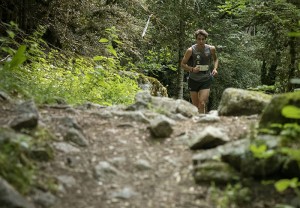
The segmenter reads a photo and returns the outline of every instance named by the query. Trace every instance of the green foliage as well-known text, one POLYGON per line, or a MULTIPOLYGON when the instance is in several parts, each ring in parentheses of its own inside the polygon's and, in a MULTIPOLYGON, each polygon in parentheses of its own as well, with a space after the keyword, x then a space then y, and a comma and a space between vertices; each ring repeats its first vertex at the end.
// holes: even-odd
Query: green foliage
POLYGON ((285 117, 295 119, 300 119, 300 108, 297 107, 292 105, 288 105, 286 106, 282 109, 281 114, 285 117))
POLYGON ((282 136, 291 140, 297 141, 297 140, 300 136, 300 125, 297 123, 287 123, 285 124, 284 124, 282 129, 280 133, 281 136, 282 134, 282 136))
POLYGON ((264 159, 268 158, 275 154, 275 151, 273 150, 269 150, 268 151, 267 146, 266 144, 262 144, 258 146, 255 144, 251 144, 250 146, 250 150, 254 156, 255 158, 264 159))
POLYGON ((230 15, 235 15, 235 16, 239 15, 239 13, 244 11, 246 8, 246 4, 247 0, 225 0, 224 4, 219 6, 218 7, 220 12, 222 12, 226 13, 230 15))
MULTIPOLYGON (((33 131, 27 132, 24 134, 18 134, 11 130, 3 128, 0 128, 0 136, 2 139, 0 142, 0 176, 6 180, 22 193, 27 193, 31 187, 37 185, 38 181, 36 181, 37 177, 36 176, 38 173, 36 165, 36 161, 50 161, 53 157, 53 151, 48 142, 54 138, 46 129, 37 129, 33 131)), ((44 180, 48 180, 48 178, 44 176, 44 180)), ((46 186, 51 184, 47 184, 46 186)))
POLYGON ((142 69, 145 74, 157 76, 158 73, 163 72, 168 72, 168 70, 176 71, 177 70, 177 66, 172 63, 176 62, 174 59, 174 55, 167 46, 166 48, 162 48, 158 51, 150 50, 148 50, 142 62, 138 63, 137 67, 142 69))
POLYGON ((294 178, 290 179, 281 179, 279 180, 274 184, 277 191, 280 192, 284 192, 286 189, 290 188, 294 189, 294 190, 298 195, 299 196, 300 196, 300 192, 298 188, 299 186, 300 188, 300 183, 298 178, 294 178))
POLYGON ((275 91, 275 86, 273 85, 258 85, 260 86, 253 87, 249 87, 248 90, 259 91, 269 94, 273 94, 275 91))
MULTIPOLYGON (((299 52, 297 44, 291 37, 297 37, 297 33, 299 32, 299 24, 297 25, 297 19, 299 19, 299 7, 290 1, 262 1, 240 0, 235 1, 231 0, 226 0, 223 5, 218 6, 221 16, 229 20, 230 24, 235 23, 246 30, 248 34, 253 37, 249 43, 248 51, 251 57, 256 58, 256 62, 260 63, 257 67, 257 73, 260 73, 260 67, 262 70, 261 78, 262 84, 274 85, 276 92, 285 92, 287 89, 287 83, 288 79, 295 76, 299 76, 299 71, 294 68, 300 61, 293 62, 293 56, 297 56, 299 52), (265 64, 263 69, 261 61, 265 64), (295 51, 289 49, 294 47, 295 51)), ((236 29, 231 26, 232 33, 236 33, 236 29)), ((228 48, 227 38, 223 41, 228 48)), ((245 35, 239 40, 244 40, 245 35)), ((236 48, 240 48, 237 42, 236 48)))
POLYGON ((4 143, 0 144, 0 175, 9 182, 21 192, 24 193, 28 191, 30 186, 33 181, 33 177, 35 170, 34 164, 29 160, 28 155, 28 151, 30 147, 31 138, 23 135, 12 139, 4 143))
POLYGON ((25 53, 26 49, 26 46, 25 45, 21 45, 18 49, 13 57, 11 61, 6 62, 3 68, 3 70, 14 70, 20 67, 21 63, 22 65, 23 63, 26 59, 25 53))
POLYGON ((119 39, 118 35, 117 34, 118 30, 113 26, 113 27, 105 29, 105 31, 108 37, 108 39, 106 38, 102 38, 98 41, 101 43, 106 43, 106 50, 108 54, 111 54, 117 58, 118 57, 117 53, 118 52, 114 49, 113 44, 116 44, 121 45, 122 43, 119 39))
MULTIPOLYGON (((300 125, 297 123, 285 123, 283 124, 273 123, 269 129, 261 129, 260 131, 261 133, 278 135, 282 138, 281 146, 279 146, 273 150, 269 150, 265 144, 258 146, 252 144, 250 147, 251 151, 256 158, 263 158, 271 156, 275 154, 287 156, 289 160, 297 161, 299 168, 300 166, 300 152, 299 148, 300 129, 300 125)), ((300 185, 299 179, 297 177, 290 179, 280 179, 273 184, 278 192, 284 192, 287 188, 292 188, 297 195, 300 196, 300 190, 298 189, 300 185)), ((300 118, 300 110, 297 106, 291 105, 286 105, 281 109, 281 113, 284 117, 292 119, 296 119, 296 120, 300 118)))
POLYGON ((225 190, 218 189, 214 184, 210 187, 210 199, 214 205, 215 208, 221 208, 236 207, 240 207, 244 204, 251 201, 251 193, 249 188, 245 187, 243 187, 240 183, 234 184, 236 185, 228 184, 225 189, 225 190))
MULTIPOLYGON (((116 55, 116 51, 113 49, 111 44, 107 45, 108 53, 113 55, 111 57, 101 56, 94 57, 94 59, 61 52, 57 50, 51 49, 46 53, 44 52, 45 48, 45 42, 41 39, 44 29, 41 27, 38 31, 24 41, 29 50, 25 51, 25 46, 22 45, 17 51, 9 50, 13 56, 11 60, 7 60, 0 69, 0 74, 4 81, 0 83, 0 87, 6 91, 11 93, 16 90, 23 96, 32 97, 39 103, 46 103, 53 102, 55 97, 59 97, 71 104, 79 104, 88 101, 104 105, 121 104, 131 104, 137 91, 139 90, 136 79, 126 76, 122 77, 118 70, 122 69, 116 55), (29 63, 21 65, 25 60, 26 55, 29 63)), ((110 33, 114 30, 108 30, 112 41, 120 43, 115 35, 110 33)))
POLYGON ((276 204, 275 208, 294 208, 296 207, 292 206, 284 204, 276 204))

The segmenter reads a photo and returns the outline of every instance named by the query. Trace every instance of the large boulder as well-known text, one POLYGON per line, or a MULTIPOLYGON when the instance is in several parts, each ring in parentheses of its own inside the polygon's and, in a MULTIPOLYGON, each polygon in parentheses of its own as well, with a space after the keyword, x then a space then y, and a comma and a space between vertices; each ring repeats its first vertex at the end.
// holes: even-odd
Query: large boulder
POLYGON ((294 92, 275 95, 270 102, 264 110, 261 116, 261 118, 259 122, 259 127, 262 128, 266 128, 270 127, 270 125, 275 123, 280 124, 289 123, 293 123, 298 122, 296 123, 300 124, 300 119, 292 119, 284 117, 281 112, 284 107, 288 105, 292 105, 297 107, 300 108, 300 91, 296 91, 294 92))
MULTIPOLYGON (((282 142, 281 138, 279 136, 271 135, 260 135, 256 140, 252 140, 249 138, 233 141, 209 150, 201 151, 193 156, 193 164, 198 174, 196 180, 200 181, 199 176, 203 177, 203 174, 208 174, 206 163, 210 164, 213 161, 220 161, 227 164, 239 172, 242 176, 258 178, 265 178, 271 176, 276 176, 283 175, 288 178, 295 177, 299 177, 299 167, 296 159, 294 159, 283 154, 274 154, 282 142), (260 151, 260 145, 266 145, 266 151, 260 151), (257 150, 250 150, 253 145, 257 147, 257 150)), ((216 169, 208 169, 211 171, 216 169)))
POLYGON ((252 91, 240 89, 232 88, 228 88, 223 92, 222 96, 218 109, 218 111, 219 115, 230 116, 236 116, 247 115, 260 114, 270 101, 272 97, 273 96, 260 92, 256 91, 252 91))
POLYGON ((135 98, 136 102, 132 105, 127 108, 127 110, 149 110, 165 115, 169 117, 174 117, 174 115, 178 114, 184 117, 188 117, 189 118, 194 116, 199 115, 197 107, 196 107, 190 103, 184 100, 177 99, 177 100, 171 98, 165 97, 161 97, 151 96, 151 94, 147 91, 144 91, 137 93, 135 98))

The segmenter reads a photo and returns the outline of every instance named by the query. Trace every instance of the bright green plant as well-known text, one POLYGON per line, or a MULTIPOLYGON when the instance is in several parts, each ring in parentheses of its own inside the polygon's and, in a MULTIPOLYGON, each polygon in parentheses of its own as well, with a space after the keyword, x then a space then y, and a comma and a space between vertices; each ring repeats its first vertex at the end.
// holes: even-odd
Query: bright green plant
MULTIPOLYGON (((299 180, 296 176, 295 178, 289 179, 281 179, 277 181, 274 185, 276 189, 278 192, 282 192, 289 188, 292 188, 299 198, 300 196, 300 189, 299 191, 300 184, 299 180)), ((300 126, 296 123, 286 123, 285 125, 284 123, 281 133, 279 134, 285 137, 285 138, 289 138, 291 140, 299 139, 300 133, 300 126)), ((281 112, 284 117, 294 119, 300 119, 300 108, 297 107, 292 105, 288 105, 283 108, 281 112)), ((278 150, 279 152, 288 156, 293 160, 296 160, 298 163, 299 168, 300 166, 300 150, 297 148, 287 147, 283 147, 278 150)))
POLYGON ((108 37, 106 38, 102 38, 98 41, 101 43, 105 45, 106 53, 109 55, 105 56, 95 56, 93 59, 98 62, 98 67, 102 68, 117 69, 117 67, 120 67, 120 64, 118 58, 118 54, 113 45, 121 45, 122 43, 119 39, 117 34, 118 30, 113 26, 113 27, 105 29, 105 31, 108 37))
POLYGON ((149 74, 156 75, 159 73, 157 72, 162 72, 166 70, 170 70, 175 71, 177 70, 177 65, 173 62, 177 63, 174 60, 174 55, 167 46, 166 48, 162 48, 158 51, 150 50, 147 51, 147 53, 144 58, 143 62, 139 63, 139 68, 142 68, 144 73, 149 74))
POLYGON ((300 184, 299 179, 295 177, 296 178, 288 179, 283 179, 279 180, 275 183, 275 187, 278 192, 282 192, 289 188, 292 188, 299 197, 300 197, 300 189, 299 191, 300 184))
POLYGON ((262 144, 258 146, 259 145, 253 144, 250 145, 250 150, 255 158, 264 159, 268 158, 275 154, 275 151, 273 150, 268 150, 267 146, 266 144, 262 144))
MULTIPOLYGON (((288 123, 280 124, 276 123, 271 125, 271 129, 263 129, 263 131, 259 131, 265 133, 276 134, 280 136, 284 139, 285 145, 289 146, 279 147, 275 150, 267 150, 267 146, 265 144, 258 146, 251 144, 250 149, 255 157, 260 159, 269 157, 274 154, 278 154, 285 155, 289 157, 289 159, 294 160, 298 162, 298 166, 300 167, 300 151, 298 148, 299 144, 298 140, 300 137, 300 124, 296 123, 288 123)), ((292 188, 299 198, 300 196, 300 189, 299 191, 300 184, 299 179, 297 177, 290 179, 281 179, 275 182, 274 186, 278 192, 284 192, 287 188, 292 188)), ((293 105, 288 105, 283 107, 281 111, 282 116, 287 118, 296 120, 300 119, 300 108, 293 105)), ((289 207, 289 205, 279 205, 276 207, 289 207)))
MULTIPOLYGON (((109 37, 107 47, 108 56, 100 56, 94 57, 94 61, 90 58, 64 52, 48 48, 46 44, 41 37, 46 28, 40 27, 32 36, 28 37, 24 40, 24 45, 20 46, 18 50, 12 49, 15 45, 13 32, 8 32, 8 37, 0 39, 5 43, 10 42, 1 48, 3 53, 10 53, 11 59, 7 59, 0 67, 0 74, 4 81, 0 83, 0 88, 8 92, 15 91, 26 97, 32 97, 39 103, 51 103, 56 101, 56 98, 60 98, 71 104, 80 104, 87 101, 105 105, 122 104, 131 104, 134 100, 134 96, 139 89, 136 81, 133 76, 130 77, 120 73, 123 68, 120 64, 117 53, 112 46, 112 42, 121 44, 117 39, 113 29, 108 29, 109 37), (26 56, 28 61, 24 63, 26 56), (48 53, 44 52, 47 47, 48 53)), ((106 42, 103 38, 101 41, 106 42)))
MULTIPOLYGON (((300 125, 296 122, 294 123, 285 123, 282 127, 280 134, 281 135, 286 138, 291 139, 298 139, 300 136, 300 125)), ((288 105, 282 108, 281 113, 284 117, 297 120, 298 119, 300 119, 300 108, 297 107, 293 105, 288 105)))
POLYGON ((295 119, 300 119, 300 108, 297 107, 293 105, 288 105, 286 106, 282 109, 281 114, 285 117, 295 119))

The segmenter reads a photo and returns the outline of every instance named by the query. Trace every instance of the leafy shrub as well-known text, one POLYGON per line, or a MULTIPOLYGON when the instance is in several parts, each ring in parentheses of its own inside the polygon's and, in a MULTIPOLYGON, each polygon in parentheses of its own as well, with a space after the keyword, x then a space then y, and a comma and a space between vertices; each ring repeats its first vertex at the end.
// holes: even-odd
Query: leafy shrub
MULTIPOLYGON (((131 104, 137 91, 139 90, 136 80, 128 77, 121 77, 118 71, 122 69, 116 56, 112 57, 98 56, 94 59, 64 52, 53 49, 47 47, 47 45, 41 38, 46 28, 40 27, 33 35, 25 39, 17 51, 12 48, 19 44, 13 40, 14 36, 12 31, 8 30, 8 38, 0 39, 5 43, 12 43, 7 47, 1 47, 1 53, 9 53, 9 57, 0 67, 0 74, 4 81, 0 83, 0 88, 12 94, 15 90, 21 96, 32 97, 39 103, 50 103, 54 101, 53 97, 59 97, 71 104, 79 104, 88 101, 104 105, 123 104, 131 104), (26 47, 28 48, 25 52, 26 47)), ((116 51, 109 45, 110 52, 116 55, 116 51)))
MULTIPOLYGON (((27 155, 31 138, 24 135, 21 135, 17 137, 4 142, 0 146, 0 176, 4 178, 20 191, 24 193, 28 191, 29 187, 32 183, 32 179, 34 172, 34 166, 32 162, 28 159, 27 155)), ((1 128, 0 131, 4 131, 1 128)))

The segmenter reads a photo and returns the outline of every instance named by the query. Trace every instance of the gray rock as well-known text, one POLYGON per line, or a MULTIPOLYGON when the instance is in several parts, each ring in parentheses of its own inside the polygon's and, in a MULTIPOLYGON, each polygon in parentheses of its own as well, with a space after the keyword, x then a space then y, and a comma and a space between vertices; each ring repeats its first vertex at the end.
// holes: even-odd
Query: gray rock
POLYGON ((191 117, 197 115, 198 115, 198 110, 195 106, 188 102, 184 100, 179 100, 181 99, 176 100, 171 98, 165 97, 159 97, 151 96, 149 92, 141 92, 137 94, 135 100, 137 101, 132 105, 127 108, 129 110, 149 110, 168 116, 168 117, 173 116, 174 119, 174 114, 180 114, 185 117, 191 117))
POLYGON ((34 202, 44 208, 46 208, 53 207, 57 201, 57 199, 53 194, 49 192, 45 192, 38 190, 37 190, 33 197, 34 202))
POLYGON ((112 197, 114 198, 127 199, 133 198, 131 197, 138 195, 138 193, 134 191, 131 187, 124 187, 123 189, 116 192, 112 193, 112 197))
POLYGON ((250 140, 248 139, 241 139, 243 140, 238 140, 231 142, 229 142, 225 144, 212 149, 205 150, 193 155, 192 159, 194 165, 200 164, 206 161, 209 161, 215 159, 221 159, 222 155, 227 155, 231 153, 239 155, 241 155, 247 151, 248 149, 249 151, 250 140))
POLYGON ((48 162, 49 161, 53 158, 53 152, 52 148, 49 147, 51 146, 48 146, 44 147, 35 147, 31 148, 30 153, 30 157, 35 160, 40 161, 48 162))
POLYGON ((76 179, 72 176, 64 175, 60 175, 62 176, 58 176, 57 179, 63 184, 67 187, 70 188, 74 186, 75 184, 76 186, 76 179))
MULTIPOLYGON (((255 141, 250 141, 250 139, 245 139, 227 143, 225 145, 219 146, 213 149, 202 151, 193 156, 194 166, 208 162, 215 159, 220 160, 228 164, 232 167, 239 171, 242 175, 247 176, 260 178, 264 178, 273 175, 278 175, 282 173, 284 166, 285 161, 288 161, 287 158, 279 154, 271 154, 267 157, 260 157, 262 158, 255 157, 252 151, 250 151, 250 145, 254 142, 253 144, 266 144, 268 150, 276 148, 280 141, 278 137, 265 136, 257 138, 255 141)), ((295 173, 292 165, 290 162, 290 168, 295 173)))
POLYGON ((85 137, 81 132, 74 128, 70 128, 72 129, 68 129, 67 134, 66 132, 65 139, 66 141, 70 141, 82 147, 84 147, 88 146, 88 141, 85 137))
POLYGON ((0 207, 7 208, 34 208, 34 206, 30 203, 19 193, 8 183, 3 179, 0 176, 0 207))
POLYGON ((109 162, 115 166, 118 167, 122 164, 124 164, 126 162, 126 158, 124 157, 115 157, 109 160, 109 162))
POLYGON ((101 161, 95 166, 94 170, 96 178, 100 178, 99 179, 111 174, 115 175, 119 174, 119 171, 113 166, 108 162, 106 161, 101 161))
POLYGON ((172 124, 173 126, 174 122, 174 121, 164 116, 159 116, 152 120, 151 119, 150 126, 150 131, 153 137, 154 136, 156 138, 164 138, 168 137, 172 134, 173 130, 172 124))
POLYGON ((3 101, 11 103, 12 101, 12 100, 8 94, 2 91, 0 91, 0 101, 3 101))
POLYGON ((245 90, 242 89, 228 88, 223 92, 221 99, 218 109, 218 111, 219 115, 232 116, 250 115, 255 114, 260 114, 269 103, 272 97, 269 95, 265 94, 261 92, 245 90))
POLYGON ((135 164, 136 168, 139 170, 147 170, 152 169, 151 165, 150 165, 149 161, 141 159, 139 159, 135 164))
POLYGON ((220 121, 220 117, 218 115, 210 114, 205 114, 205 116, 202 116, 197 119, 197 122, 202 123, 213 123, 218 122, 220 121))
POLYGON ((142 111, 114 111, 113 110, 112 115, 125 118, 125 119, 129 119, 135 121, 139 121, 145 123, 149 123, 149 119, 146 117, 142 111))
POLYGON ((201 149, 205 149, 212 148, 217 146, 222 145, 229 141, 228 135, 224 133, 218 128, 217 128, 209 126, 202 130, 203 129, 196 131, 192 132, 189 141, 189 145, 190 149, 194 150, 201 149))
POLYGON ((53 144, 56 149, 65 153, 79 153, 80 151, 80 149, 76 147, 75 147, 72 145, 65 142, 57 142, 53 144))
POLYGON ((193 105, 190 103, 184 100, 178 99, 176 101, 176 107, 177 105, 176 112, 181 114, 186 117, 191 118, 193 116, 198 115, 198 108, 193 105))
POLYGON ((38 116, 38 110, 34 101, 32 100, 27 100, 29 101, 25 101, 21 103, 16 106, 16 111, 17 109, 18 114, 25 114, 27 113, 36 114, 37 118, 38 116))
POLYGON ((15 135, 17 135, 12 129, 8 128, 6 128, 0 127, 0 145, 11 140, 12 138, 16 138, 17 136, 15 135))
POLYGON ((20 131, 18 130, 25 129, 32 129, 36 127, 37 127, 38 123, 38 118, 37 114, 29 113, 25 113, 27 114, 22 114, 13 119, 9 126, 15 130, 20 131))
POLYGON ((38 124, 39 115, 38 110, 33 100, 29 100, 21 103, 18 105, 16 107, 17 116, 10 122, 10 127, 16 130, 21 130, 22 128, 27 129, 31 129, 35 128, 38 124))
POLYGON ((76 120, 77 119, 75 119, 71 117, 63 117, 61 120, 63 126, 65 126, 67 128, 73 128, 81 132, 82 132, 82 128, 81 127, 76 120))

